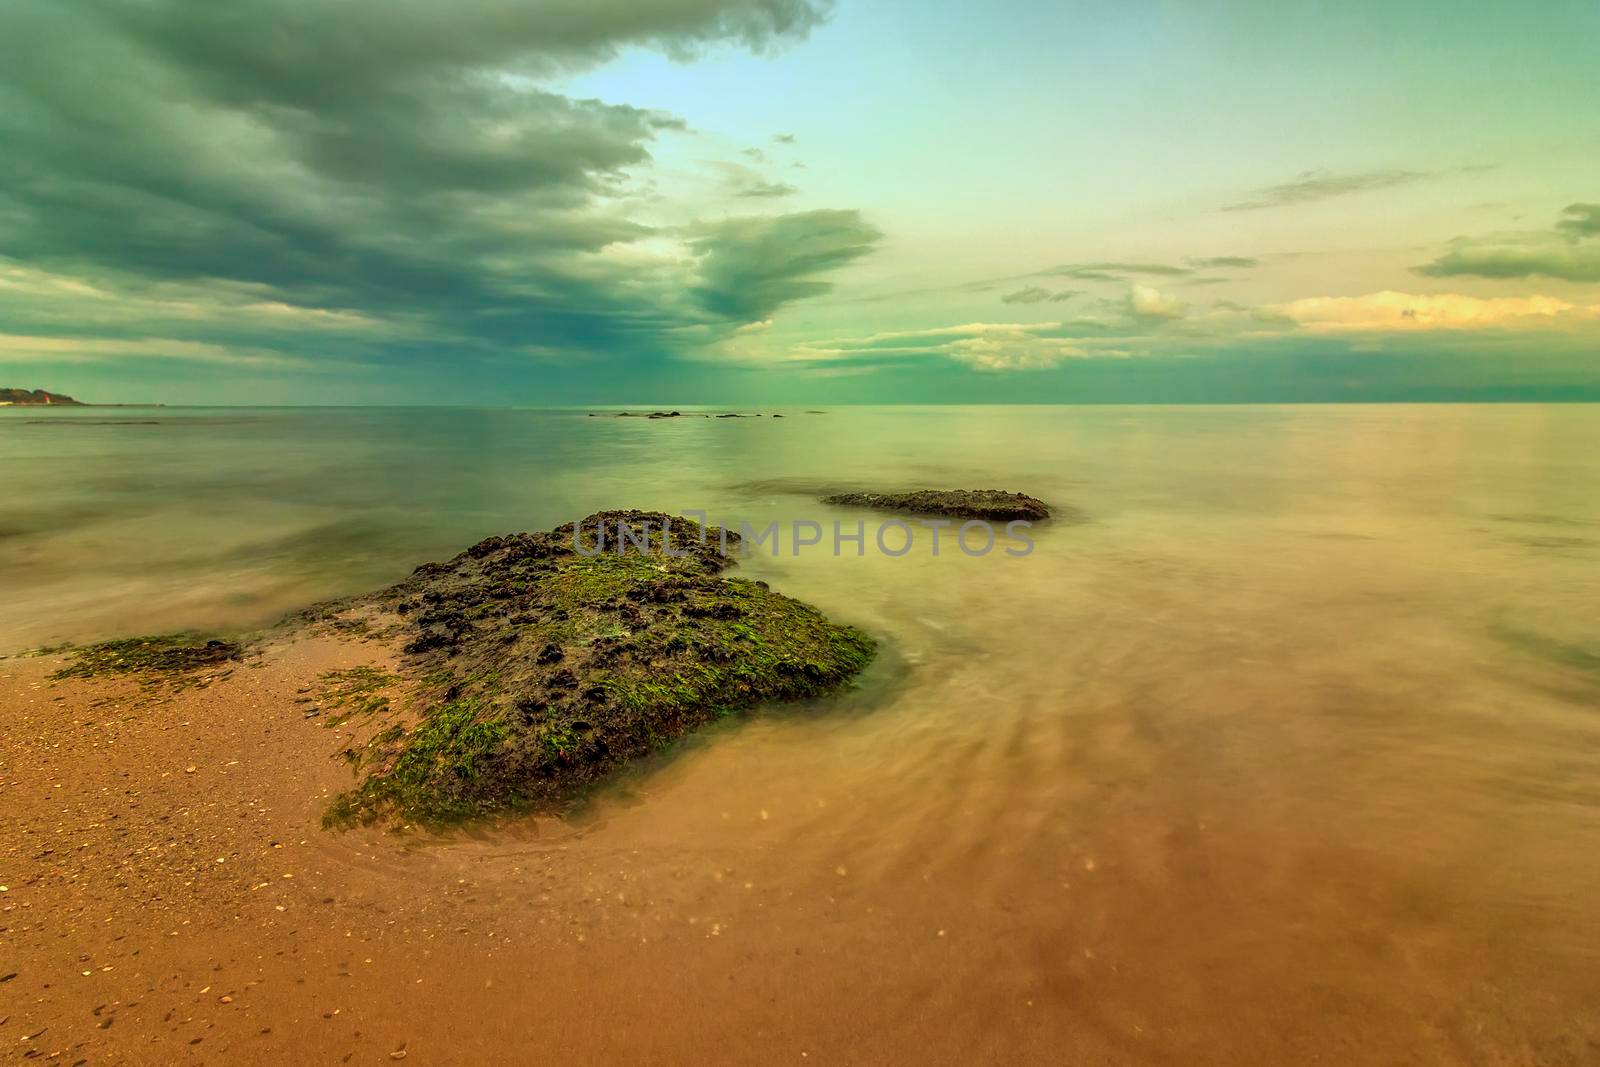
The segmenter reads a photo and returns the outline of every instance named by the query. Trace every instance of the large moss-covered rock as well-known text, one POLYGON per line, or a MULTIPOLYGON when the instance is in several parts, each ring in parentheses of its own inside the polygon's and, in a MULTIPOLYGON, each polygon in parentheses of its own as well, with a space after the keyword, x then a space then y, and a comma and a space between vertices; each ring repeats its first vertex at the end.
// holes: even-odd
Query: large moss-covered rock
POLYGON ((629 759, 661 747, 703 723, 759 703, 810 697, 840 685, 867 664, 875 650, 869 637, 755 581, 722 577, 737 535, 660 513, 603 512, 555 531, 488 538, 445 564, 425 564, 404 582, 351 604, 397 618, 405 655, 402 670, 421 687, 423 712, 409 727, 390 726, 356 763, 364 779, 328 810, 330 825, 395 816, 410 822, 437 823, 513 808, 549 807, 629 759), (619 523, 634 532, 619 544, 619 523))

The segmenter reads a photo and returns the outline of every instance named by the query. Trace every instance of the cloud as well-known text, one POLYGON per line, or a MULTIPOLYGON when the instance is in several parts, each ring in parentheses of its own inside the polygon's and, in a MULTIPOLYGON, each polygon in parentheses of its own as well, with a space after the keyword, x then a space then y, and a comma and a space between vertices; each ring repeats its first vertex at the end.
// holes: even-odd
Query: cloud
MULTIPOLYGON (((986 291, 1000 285, 1044 278, 1070 278, 1083 281, 1127 282, 1130 276, 1147 276, 1185 280, 1182 284, 1201 285, 1227 282, 1227 278, 1196 278, 1197 271, 1204 268, 1245 268, 1258 265, 1260 260, 1243 256, 1187 257, 1183 266, 1168 263, 1145 261, 1092 261, 1063 264, 1019 274, 987 278, 951 285, 904 289, 859 298, 863 303, 944 293, 969 293, 986 291)), ((1001 296, 1001 302, 1011 304, 1027 304, 1045 302, 1064 302, 1085 293, 1082 289, 1051 290, 1037 285, 1026 285, 1001 296)))
POLYGON ((1202 307, 1189 306, 1145 285, 1133 285, 1122 300, 1102 299, 1092 313, 1046 322, 977 322, 802 341, 779 337, 766 321, 718 348, 717 359, 766 368, 847 368, 902 383, 909 367, 934 375, 942 364, 998 376, 1045 372, 1072 363, 1075 383, 1097 381, 1121 400, 1158 397, 1173 401, 1210 397, 1311 399, 1320 396, 1423 398, 1501 396, 1517 382, 1600 397, 1600 378, 1586 359, 1600 330, 1600 308, 1542 295, 1496 298, 1386 291, 1347 297, 1309 297, 1282 304, 1253 306, 1219 300, 1202 307), (1514 358, 1517 369, 1494 371, 1495 361, 1514 358), (1315 369, 1298 362, 1307 353, 1315 353, 1315 369), (1208 366, 1222 376, 1208 381, 1208 366))
POLYGON ((1121 280, 1128 274, 1162 276, 1180 276, 1192 273, 1190 268, 1159 263, 1141 262, 1106 262, 1102 261, 1060 265, 1037 272, 1035 276, 1055 276, 1070 277, 1082 280, 1121 280))
POLYGON ((1383 169, 1338 175, 1322 171, 1306 171, 1291 181, 1258 189, 1246 200, 1224 205, 1223 211, 1240 211, 1259 210, 1312 202, 1364 192, 1413 184, 1445 176, 1481 171, 1485 167, 1466 167, 1442 171, 1417 171, 1401 169, 1383 169))
POLYGON ((1236 256, 1216 256, 1214 257, 1189 257, 1184 261, 1191 267, 1197 269, 1219 269, 1230 268, 1245 269, 1254 268, 1260 265, 1260 260, 1254 257, 1236 256))
POLYGON ((1045 302, 1064 302, 1082 293, 1082 290, 1062 290, 1056 291, 1034 286, 1030 286, 1001 296, 1001 302, 1008 304, 1031 304, 1045 302))
POLYGON ((768 319, 777 308, 792 301, 827 292, 832 286, 819 277, 849 264, 870 252, 884 235, 853 210, 820 210, 773 217, 744 217, 699 224, 688 229, 688 245, 699 259, 697 284, 692 288, 700 305, 715 316, 739 324, 768 319))
POLYGON ((1501 279, 1524 278, 1539 276, 1580 283, 1600 281, 1600 243, 1586 240, 1600 233, 1600 204, 1575 203, 1565 208, 1551 230, 1521 234, 1493 240, 1457 239, 1449 251, 1415 270, 1418 274, 1435 277, 1472 276, 1501 279))
POLYGON ((789 145, 795 143, 796 139, 794 135, 790 134, 784 134, 780 133, 774 135, 772 139, 774 143, 789 145))
POLYGON ((1151 320, 1166 320, 1182 318, 1185 314, 1188 307, 1186 303, 1167 296, 1152 287, 1141 285, 1133 285, 1130 290, 1126 299, 1126 310, 1134 319, 1151 320))
POLYGON ((797 346, 785 354, 788 361, 827 363, 849 361, 879 363, 938 357, 984 372, 1028 371, 1044 370, 1069 360, 1094 358, 1094 354, 1084 342, 1058 334, 1063 324, 1059 322, 1028 323, 991 323, 977 322, 919 330, 887 331, 861 337, 835 339, 797 346))
POLYGON ((799 191, 797 187, 786 183, 760 181, 748 185, 737 191, 734 195, 745 198, 779 198, 794 195, 799 191))
POLYGON ((1416 295, 1388 290, 1357 297, 1316 297, 1297 300, 1271 309, 1312 332, 1349 331, 1390 331, 1471 330, 1513 327, 1524 329, 1553 324, 1558 317, 1582 309, 1567 301, 1545 296, 1481 298, 1457 294, 1416 295))
POLYGON ((92 4, 125 31, 156 43, 162 50, 227 86, 247 86, 271 96, 291 94, 305 101, 328 102, 404 70, 422 73, 465 68, 509 67, 528 75, 547 75, 591 66, 612 57, 625 46, 656 47, 677 59, 691 59, 710 42, 731 41, 760 52, 782 40, 802 38, 826 18, 832 5, 804 0, 663 0, 648 4, 601 2, 572 5, 529 4, 523 0, 460 0, 451 4, 395 4, 387 0, 350 0, 330 8, 273 0, 237 0, 225 6, 197 8, 184 0, 157 0, 137 5, 114 5, 103 1, 92 4))
POLYGON ((67 326, 114 329, 120 326, 159 323, 170 329, 196 329, 217 332, 277 331, 394 334, 405 329, 401 320, 379 320, 351 310, 299 306, 276 299, 269 288, 248 284, 211 281, 116 284, 107 278, 93 283, 71 276, 0 260, 0 320, 12 326, 45 329, 67 326))
POLYGON ((989 372, 1039 370, 1053 367, 1068 359, 1085 358, 1089 353, 1068 339, 1037 336, 1026 331, 1021 330, 1005 333, 991 332, 954 341, 947 346, 946 353, 949 357, 976 370, 989 372))
POLYGON ((709 165, 721 172, 726 193, 731 197, 749 199, 774 199, 793 195, 799 192, 798 188, 786 183, 769 181, 757 170, 739 163, 724 161, 715 161, 709 165))
POLYGON ((115 358, 160 359, 259 368, 286 368, 307 369, 315 365, 311 361, 272 350, 251 349, 171 338, 116 338, 53 336, 34 336, 0 333, 0 360, 16 362, 80 363, 115 358))
POLYGON ((1558 230, 1576 239, 1600 235, 1600 203, 1574 203, 1562 210, 1563 217, 1555 224, 1558 230))
MULTIPOLYGON (((639 171, 650 166, 653 143, 686 128, 681 118, 656 110, 567 97, 541 82, 604 62, 628 47, 654 48, 683 61, 724 42, 763 52, 805 36, 829 15, 828 0, 700 0, 552 5, 510 0, 460 0, 449 5, 363 0, 311 7, 297 0, 232 0, 226 3, 10 0, 0 10, 0 247, 13 264, 119 296, 88 302, 115 322, 38 322, 29 333, 156 335, 136 321, 141 308, 160 321, 179 313, 171 294, 184 287, 250 295, 244 322, 188 320, 188 341, 243 346, 270 337, 270 321, 356 325, 334 342, 279 339, 298 350, 428 360, 487 358, 528 346, 646 360, 737 326, 685 294, 705 273, 716 246, 666 248, 677 236, 659 209, 650 225, 633 216, 639 171), (359 325, 400 323, 432 344, 381 346, 359 325)), ((803 294, 816 289, 754 280, 765 292, 744 302, 772 309, 772 293, 803 294)), ((770 182, 749 195, 780 196, 787 187, 770 182)))
POLYGON ((1600 245, 1575 246, 1561 244, 1531 245, 1489 245, 1465 244, 1418 268, 1417 273, 1434 277, 1469 276, 1502 279, 1525 278, 1540 276, 1575 282, 1600 282, 1600 245))

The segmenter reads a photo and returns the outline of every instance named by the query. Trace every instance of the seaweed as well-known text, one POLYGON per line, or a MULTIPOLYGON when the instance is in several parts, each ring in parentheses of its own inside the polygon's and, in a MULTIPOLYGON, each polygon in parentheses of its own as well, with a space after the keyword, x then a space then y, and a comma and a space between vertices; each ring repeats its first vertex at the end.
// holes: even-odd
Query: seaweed
POLYGON ((243 647, 237 643, 219 639, 204 639, 192 634, 171 634, 120 639, 67 649, 70 663, 51 674, 56 679, 100 677, 110 675, 136 676, 145 687, 164 684, 177 688, 206 685, 230 672, 229 665, 241 658, 243 647))

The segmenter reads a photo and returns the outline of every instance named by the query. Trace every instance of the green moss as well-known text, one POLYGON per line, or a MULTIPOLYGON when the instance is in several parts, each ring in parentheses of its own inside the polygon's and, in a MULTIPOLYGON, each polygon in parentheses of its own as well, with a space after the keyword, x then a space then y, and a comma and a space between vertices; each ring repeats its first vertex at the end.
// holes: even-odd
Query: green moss
POLYGON ((494 759, 507 737, 503 722, 486 717, 479 702, 466 699, 435 707, 410 734, 395 737, 402 747, 386 772, 369 776, 358 788, 339 797, 324 816, 325 827, 372 821, 390 811, 417 823, 442 823, 478 815, 489 809, 485 801, 487 781, 494 773, 494 759))

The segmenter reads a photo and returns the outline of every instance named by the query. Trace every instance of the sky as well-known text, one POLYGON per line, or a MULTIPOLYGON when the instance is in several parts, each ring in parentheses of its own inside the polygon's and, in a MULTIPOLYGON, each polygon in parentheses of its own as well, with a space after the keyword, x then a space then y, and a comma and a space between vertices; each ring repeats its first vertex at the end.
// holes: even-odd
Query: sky
POLYGON ((419 404, 1207 403, 1361 401, 1600 400, 1600 4, 1584 2, 1077 2, 874 0, 8 0, 0 6, 0 386, 44 388, 97 402, 419 404))

